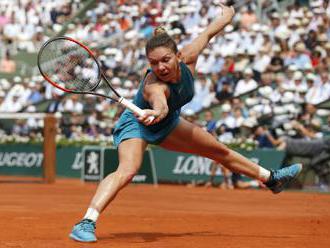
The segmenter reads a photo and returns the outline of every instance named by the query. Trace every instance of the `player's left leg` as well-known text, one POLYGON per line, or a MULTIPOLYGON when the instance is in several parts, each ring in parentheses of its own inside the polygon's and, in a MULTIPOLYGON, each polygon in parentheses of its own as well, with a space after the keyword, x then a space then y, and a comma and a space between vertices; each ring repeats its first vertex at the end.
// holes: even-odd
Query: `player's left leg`
POLYGON ((147 146, 147 142, 138 138, 134 138, 123 141, 118 148, 119 164, 117 170, 109 175, 101 181, 83 219, 74 226, 69 237, 76 241, 85 242, 95 242, 97 239, 95 235, 96 223, 99 215, 110 203, 116 196, 119 191, 127 185, 138 171, 142 163, 144 152, 147 146))
POLYGON ((236 152, 230 149, 223 144, 217 141, 216 138, 201 128, 183 119, 181 119, 178 125, 160 145, 162 147, 166 149, 176 151, 194 154, 206 157, 211 159, 217 161, 230 170, 264 182, 274 193, 278 193, 283 190, 284 187, 298 175, 301 170, 301 165, 297 164, 275 171, 269 171, 258 165, 236 152))

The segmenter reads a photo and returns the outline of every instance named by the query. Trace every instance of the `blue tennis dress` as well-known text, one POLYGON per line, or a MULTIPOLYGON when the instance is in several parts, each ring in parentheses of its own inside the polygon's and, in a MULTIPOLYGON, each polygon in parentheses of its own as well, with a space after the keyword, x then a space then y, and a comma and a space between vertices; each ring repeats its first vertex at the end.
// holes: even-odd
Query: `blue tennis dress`
MULTIPOLYGON (((122 141, 133 138, 140 138, 151 144, 160 144, 178 124, 181 108, 185 104, 192 100, 194 93, 194 79, 188 67, 182 62, 180 62, 181 76, 180 81, 175 83, 169 83, 168 86, 170 90, 170 95, 167 101, 169 109, 168 115, 162 120, 154 125, 146 126, 138 121, 131 111, 126 109, 122 114, 115 126, 113 135, 114 139, 114 143, 116 148, 122 141)), ((143 95, 144 81, 142 81, 138 91, 133 101, 136 105, 142 109, 152 109, 148 102, 144 100, 143 95)), ((151 69, 146 72, 150 73, 151 69)))

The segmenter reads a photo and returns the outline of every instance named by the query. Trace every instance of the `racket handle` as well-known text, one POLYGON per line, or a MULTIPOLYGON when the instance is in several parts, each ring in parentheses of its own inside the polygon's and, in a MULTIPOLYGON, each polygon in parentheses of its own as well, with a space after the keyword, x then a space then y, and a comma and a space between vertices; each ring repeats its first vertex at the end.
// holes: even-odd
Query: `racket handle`
MULTIPOLYGON (((130 110, 134 113, 140 116, 144 116, 145 113, 144 110, 143 110, 130 101, 129 101, 126 99, 122 97, 121 97, 118 102, 122 104, 122 105, 130 110)), ((150 122, 154 120, 155 118, 154 116, 150 116, 149 119, 150 122)))

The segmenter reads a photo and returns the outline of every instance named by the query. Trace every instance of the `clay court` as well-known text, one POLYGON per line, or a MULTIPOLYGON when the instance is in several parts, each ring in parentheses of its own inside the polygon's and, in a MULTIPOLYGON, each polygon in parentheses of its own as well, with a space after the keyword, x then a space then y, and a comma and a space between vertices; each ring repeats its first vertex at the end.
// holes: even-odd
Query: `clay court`
POLYGON ((98 223, 97 230, 98 242, 93 244, 76 243, 68 238, 72 225, 80 219, 84 213, 88 203, 96 188, 96 184, 86 184, 74 179, 58 179, 55 184, 45 184, 29 180, 19 181, 6 177, 0 177, 1 198, 0 209, 0 216, 2 227, 0 234, 0 247, 22 248, 59 247, 162 247, 245 247, 263 248, 268 247, 329 247, 330 241, 330 194, 299 192, 285 192, 275 196, 269 192, 261 190, 238 190, 230 191, 211 188, 164 185, 156 187, 149 185, 129 185, 119 196, 111 207, 104 212, 98 223))

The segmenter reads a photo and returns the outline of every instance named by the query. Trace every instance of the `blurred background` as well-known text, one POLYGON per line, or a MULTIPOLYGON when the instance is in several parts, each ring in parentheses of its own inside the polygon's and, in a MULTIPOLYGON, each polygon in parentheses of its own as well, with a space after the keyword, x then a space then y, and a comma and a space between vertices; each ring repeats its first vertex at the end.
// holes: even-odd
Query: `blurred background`
MULTIPOLYGON (((233 148, 250 150, 261 149, 271 149, 284 152, 287 160, 307 161, 308 167, 316 175, 312 182, 322 190, 328 190, 330 167, 330 7, 329 0, 298 0, 294 1, 246 0, 237 9, 233 22, 225 28, 221 35, 214 38, 198 59, 195 86, 195 95, 192 101, 183 108, 182 116, 204 128, 222 142, 233 148)), ((179 1, 127 0, 0 0, 0 144, 30 144, 42 142, 43 121, 33 116, 21 118, 19 113, 54 113, 58 119, 57 144, 112 144, 112 130, 123 108, 107 99, 91 96, 65 95, 44 81, 38 70, 36 61, 37 53, 44 42, 52 37, 63 35, 72 37, 88 45, 96 53, 104 71, 119 93, 130 100, 134 97, 140 81, 148 67, 144 49, 146 40, 151 36, 154 28, 159 25, 165 26, 180 48, 192 41, 220 12, 220 3, 228 4, 235 1, 217 0, 184 0, 179 1), (8 119, 8 113, 18 113, 8 119)))

